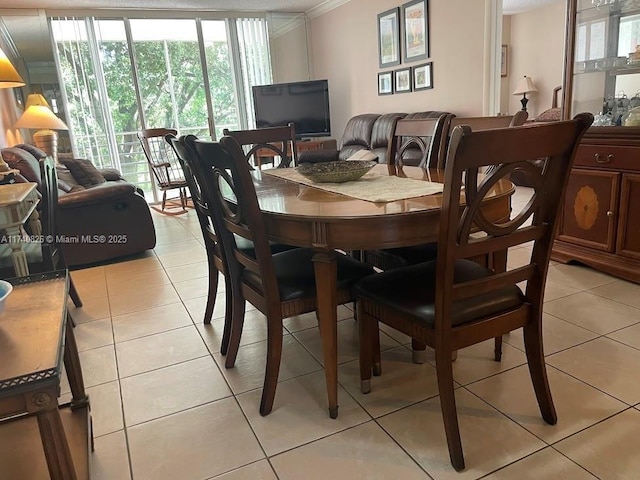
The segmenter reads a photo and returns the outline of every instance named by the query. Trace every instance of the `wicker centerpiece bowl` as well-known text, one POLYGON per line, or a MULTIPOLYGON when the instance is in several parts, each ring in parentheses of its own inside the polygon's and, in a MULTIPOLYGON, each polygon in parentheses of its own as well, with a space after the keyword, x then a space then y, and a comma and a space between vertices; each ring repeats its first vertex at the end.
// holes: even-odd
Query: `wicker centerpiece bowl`
POLYGON ((296 171, 308 179, 316 183, 340 183, 357 180, 361 177, 378 163, 374 161, 347 161, 340 161, 302 164, 296 168, 296 171))

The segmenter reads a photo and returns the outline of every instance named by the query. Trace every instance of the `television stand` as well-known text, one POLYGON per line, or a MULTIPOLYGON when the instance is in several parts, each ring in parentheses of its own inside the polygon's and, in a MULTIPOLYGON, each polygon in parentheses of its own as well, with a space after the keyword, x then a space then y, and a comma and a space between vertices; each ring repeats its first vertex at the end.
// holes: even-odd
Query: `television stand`
MULTIPOLYGON (((314 140, 308 139, 304 139, 302 140, 296 141, 296 145, 298 154, 305 151, 330 150, 337 150, 337 143, 335 139, 314 140)), ((254 156, 257 169, 261 169, 262 165, 268 163, 273 164, 274 162, 275 152, 266 148, 257 150, 255 157, 254 156)), ((286 155, 292 155, 289 150, 286 155)))

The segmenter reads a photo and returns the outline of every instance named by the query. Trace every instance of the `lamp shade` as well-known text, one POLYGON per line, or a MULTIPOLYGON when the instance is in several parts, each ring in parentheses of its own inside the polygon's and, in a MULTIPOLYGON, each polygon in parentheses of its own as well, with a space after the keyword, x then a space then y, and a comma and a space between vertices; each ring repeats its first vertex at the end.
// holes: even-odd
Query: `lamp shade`
POLYGON ((27 109, 31 106, 36 105, 42 106, 49 107, 49 105, 45 98, 42 94, 33 93, 28 95, 26 102, 25 109, 27 109))
POLYGON ((0 88, 6 88, 21 87, 25 85, 24 81, 18 73, 2 49, 0 49, 0 88))
POLYGON ((25 110, 14 126, 16 128, 40 129, 59 130, 69 130, 65 123, 54 114, 48 107, 41 105, 32 105, 25 109, 25 110))
POLYGON ((531 77, 524 76, 517 84, 516 88, 512 94, 515 95, 520 95, 535 92, 537 92, 537 89, 531 77))

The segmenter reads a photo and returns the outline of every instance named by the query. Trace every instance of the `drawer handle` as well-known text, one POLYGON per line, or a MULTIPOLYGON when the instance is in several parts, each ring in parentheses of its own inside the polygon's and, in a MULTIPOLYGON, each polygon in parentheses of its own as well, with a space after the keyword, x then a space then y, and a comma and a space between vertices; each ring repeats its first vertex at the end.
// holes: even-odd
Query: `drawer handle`
POLYGON ((610 154, 605 157, 605 155, 604 154, 596 153, 594 157, 597 163, 601 164, 605 164, 609 163, 614 159, 614 155, 610 154))
POLYGON ((606 213, 607 217, 612 217, 614 216, 614 212, 612 211, 607 211, 606 213))

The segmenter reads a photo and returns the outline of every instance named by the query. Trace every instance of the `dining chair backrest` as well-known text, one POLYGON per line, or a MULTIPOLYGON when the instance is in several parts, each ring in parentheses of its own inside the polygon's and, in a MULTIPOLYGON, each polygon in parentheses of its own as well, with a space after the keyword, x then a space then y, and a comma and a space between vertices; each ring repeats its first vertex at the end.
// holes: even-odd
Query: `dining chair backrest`
POLYGON ((422 168, 437 168, 440 148, 444 133, 448 120, 448 116, 444 114, 436 118, 406 119, 399 119, 395 124, 390 136, 387 157, 389 160, 389 166, 403 167, 403 157, 412 149, 417 149, 420 153, 420 161, 418 165, 422 168))
POLYGON ((151 128, 139 131, 138 136, 146 158, 160 189, 172 188, 172 183, 182 179, 183 175, 174 152, 165 140, 165 136, 169 134, 176 136, 178 130, 166 128, 151 128))
POLYGON ((277 166, 278 168, 291 166, 297 164, 297 150, 295 128, 294 123, 289 123, 287 126, 263 128, 250 130, 241 130, 231 131, 227 129, 222 130, 224 135, 234 138, 240 146, 245 148, 244 154, 246 161, 254 160, 253 165, 259 164, 257 158, 261 151, 267 150, 270 155, 280 157, 280 162, 277 166))
MULTIPOLYGON (((197 176, 194 171, 193 162, 193 153, 187 145, 185 137, 178 138, 175 134, 171 133, 165 136, 165 141, 173 149, 182 169, 186 182, 191 194, 191 198, 199 221, 205 242, 209 239, 217 245, 217 240, 213 226, 210 211, 201 186, 197 176)), ((194 141, 198 138, 190 134, 189 137, 194 141)))
POLYGON ((58 196, 57 173, 53 158, 49 156, 39 160, 41 183, 40 187, 42 197, 41 201, 42 205, 40 216, 43 237, 48 240, 42 243, 42 259, 45 265, 45 270, 53 270, 58 268, 58 265, 65 266, 60 247, 58 243, 59 233, 57 222, 58 196))
POLYGON ((438 244, 435 330, 446 331, 446 319, 450 318, 454 302, 526 281, 526 303, 541 311, 545 282, 559 207, 568 179, 571 165, 580 139, 593 120, 592 114, 579 114, 573 120, 545 124, 479 131, 473 131, 466 125, 456 127, 452 134, 446 165, 441 219, 438 244), (454 267, 456 259, 463 259, 501 251, 532 241, 533 250, 529 264, 479 280, 454 284, 454 267), (525 169, 534 179, 533 196, 520 212, 513 214, 510 220, 489 221, 482 206, 483 199, 494 192, 500 179, 507 178, 516 169, 525 169), (528 161, 537 158, 547 158, 541 170, 528 161), (492 165, 496 167, 489 176, 479 173, 480 168, 492 165), (460 208, 461 194, 465 199, 465 206, 460 208))
POLYGON ((224 250, 228 270, 236 289, 240 288, 241 280, 252 274, 255 286, 259 291, 257 296, 271 305, 280 305, 280 296, 266 228, 260 209, 256 192, 245 156, 240 145, 233 137, 224 136, 219 143, 190 138, 186 138, 186 144, 190 146, 196 154, 196 158, 206 198, 210 200, 210 205, 219 242, 224 250), (254 251, 248 252, 237 247, 236 236, 252 242, 254 251))
POLYGON ((439 164, 443 169, 446 160, 447 150, 449 146, 451 135, 456 126, 464 125, 468 125, 472 131, 479 131, 493 129, 506 128, 523 125, 526 121, 528 117, 528 112, 520 110, 516 114, 512 115, 487 116, 471 117, 453 117, 448 124, 448 130, 445 135, 440 147, 439 158, 439 164))

